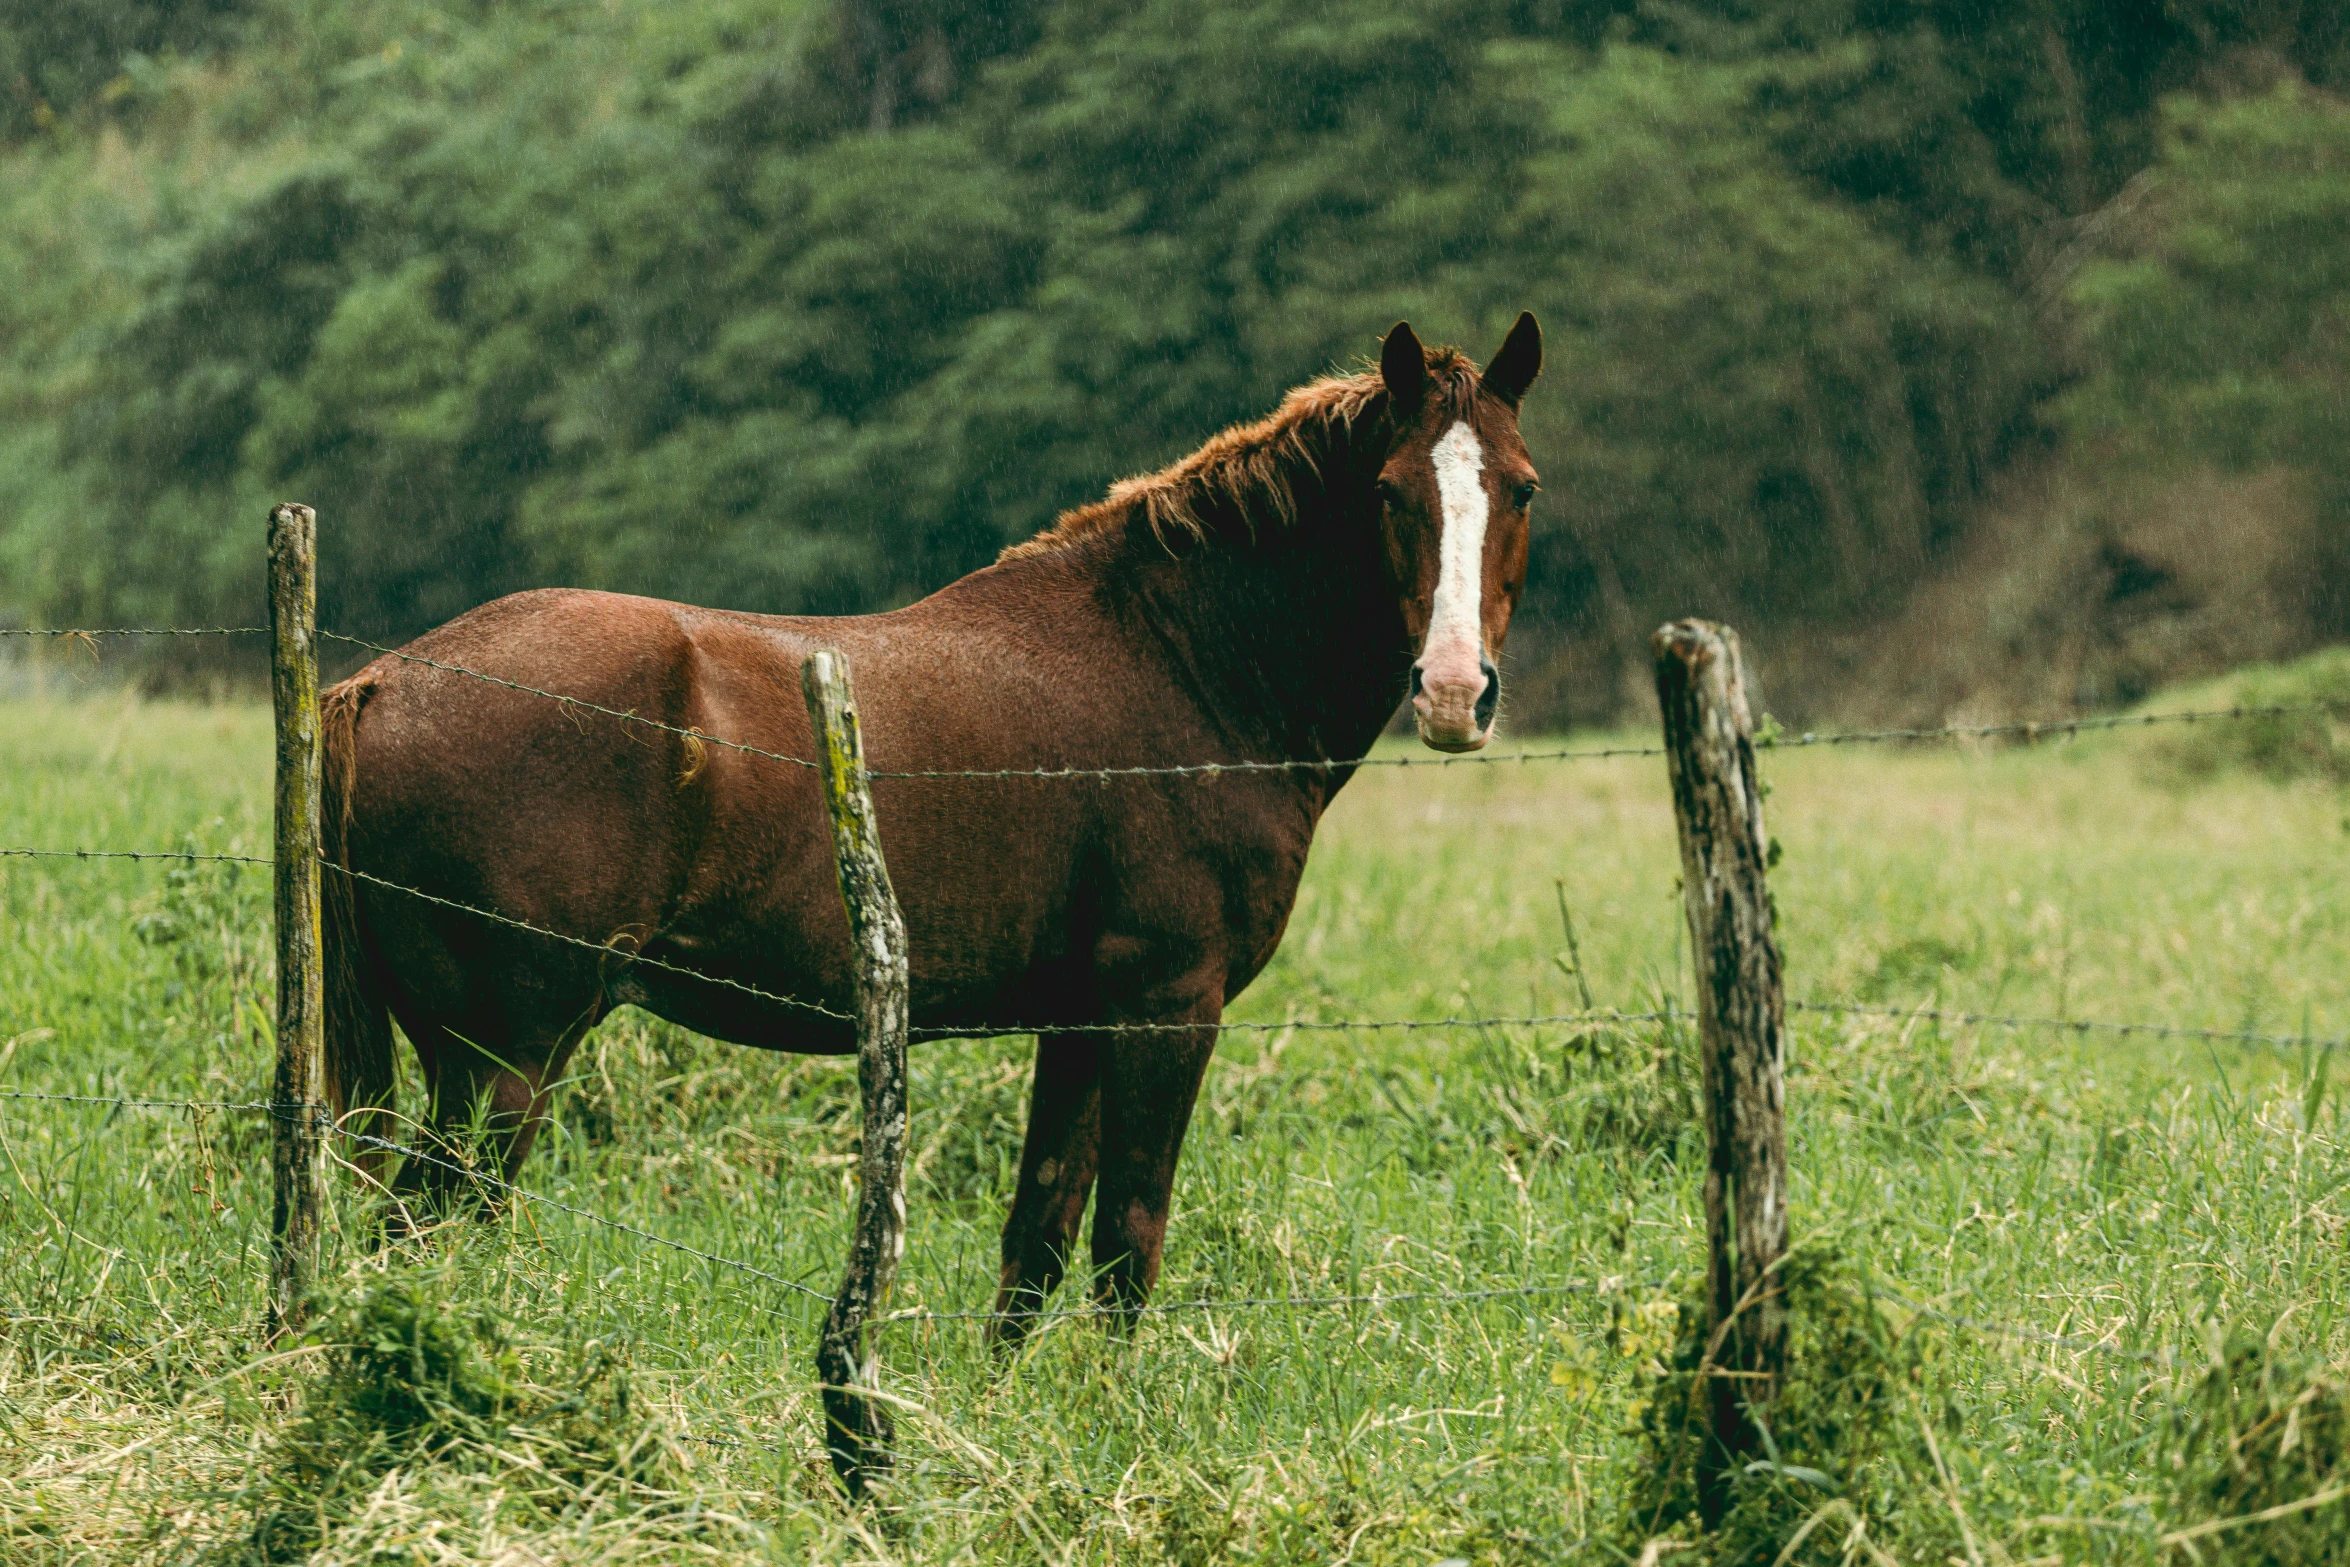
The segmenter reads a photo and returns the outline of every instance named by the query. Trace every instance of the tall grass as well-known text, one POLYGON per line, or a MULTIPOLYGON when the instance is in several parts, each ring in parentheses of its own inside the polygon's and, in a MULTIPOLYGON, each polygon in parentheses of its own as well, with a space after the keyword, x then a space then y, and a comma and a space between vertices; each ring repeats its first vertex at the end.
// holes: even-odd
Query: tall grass
MULTIPOLYGON (((1560 1287, 1553 1295, 1163 1314, 1124 1337, 1063 1320, 998 1369, 971 1321, 906 1322, 884 1331, 884 1387, 901 1405, 902 1471, 878 1507, 840 1505, 824 1462, 811 1383, 815 1305, 772 1284, 539 1204, 381 1254, 349 1181, 335 1184, 326 1326, 311 1344, 259 1350, 269 1190, 257 1118, 0 1100, 0 1548, 10 1561, 1262 1561, 1611 1560, 1634 1539, 1645 1411, 1670 1383, 1675 1307, 1696 1279, 1702 1223, 1685 1029, 1235 1034, 1221 1049, 1184 1153, 1162 1300, 1560 1287)), ((1873 1299, 1902 1371, 1869 1396, 1886 1462, 1789 1495, 1724 1561, 1804 1535, 1790 1560, 2163 1560, 2166 1536, 2321 1487, 2336 1470, 2310 1459, 2271 1486, 2226 1481, 2226 1419, 2249 1427, 2325 1381, 2346 1343, 2350 1158, 2322 1053, 1946 1027, 1916 1017, 1794 1018, 1789 1090, 1796 1229, 1843 1261, 1834 1300, 1873 1299), (2268 1391, 2229 1392, 2245 1333, 2266 1347, 2268 1391)), ((2326 1035, 2350 1030, 2343 803, 2328 783, 2221 764, 2188 776, 2138 738, 1999 752, 1785 752, 1767 758, 1779 908, 1794 995, 2326 1035)), ((1687 1004, 1662 762, 1658 760, 1367 772, 1327 821, 1282 954, 1234 1015, 1263 1021, 1524 1013, 1687 1004)), ((0 1087, 249 1100, 267 1080, 267 876, 257 868, 0 860, 0 1087)), ((843 1258, 854 1176, 853 1067, 740 1051, 629 1012, 591 1039, 525 1185, 577 1207, 827 1290, 843 1258)), ((0 705, 0 844, 259 851, 266 842, 266 714, 93 694, 0 705)), ((927 1044, 916 1053, 910 1247, 898 1307, 984 1308, 1025 1107, 1026 1042, 927 1044)))

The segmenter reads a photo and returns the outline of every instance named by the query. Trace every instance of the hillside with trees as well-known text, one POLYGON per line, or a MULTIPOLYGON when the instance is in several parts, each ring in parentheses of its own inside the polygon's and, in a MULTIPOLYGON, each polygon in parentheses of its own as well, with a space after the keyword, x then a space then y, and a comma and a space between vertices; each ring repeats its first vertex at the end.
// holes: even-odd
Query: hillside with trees
POLYGON ((1748 627, 1784 711, 1947 712, 1967 702, 2124 700, 2151 680, 2350 634, 2350 14, 2321 4, 1768 0, 1739 4, 1265 0, 670 0, 0 0, 0 623, 249 621, 259 613, 258 520, 269 500, 299 494, 321 509, 323 619, 364 636, 405 636, 501 591, 561 581, 761 610, 845 612, 905 603, 1310 376, 1368 353, 1393 319, 1484 353, 1521 307, 1542 315, 1551 353, 1526 429, 1546 481, 1516 681, 1521 724, 1600 719, 1618 710, 1640 631, 1671 613, 1716 613, 1748 627))

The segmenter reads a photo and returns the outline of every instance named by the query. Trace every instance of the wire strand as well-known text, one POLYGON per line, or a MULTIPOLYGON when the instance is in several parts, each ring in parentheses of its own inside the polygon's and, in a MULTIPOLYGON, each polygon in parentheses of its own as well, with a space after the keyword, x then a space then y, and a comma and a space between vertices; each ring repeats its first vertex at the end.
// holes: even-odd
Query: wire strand
MULTIPOLYGON (((30 1101, 98 1105, 137 1109, 189 1109, 219 1111, 266 1111, 279 1108, 268 1101, 245 1101, 241 1102, 177 1100, 114 1096, 61 1094, 28 1090, 0 1089, 0 1098, 30 1101)), ((285 1108, 302 1109, 301 1105, 290 1105, 285 1108)))
POLYGON ((91 860, 106 859, 230 863, 268 866, 275 863, 271 859, 244 855, 209 853, 152 851, 118 851, 75 849, 0 848, 0 858, 61 859, 91 860))
POLYGON ((267 634, 271 628, 264 626, 240 626, 236 627, 110 627, 88 628, 0 628, 0 636, 38 637, 93 638, 101 636, 223 636, 267 634))
POLYGON ((748 983, 686 967, 612 945, 576 936, 380 877, 321 857, 322 868, 380 888, 546 938, 617 958, 630 964, 651 967, 734 990, 768 1002, 821 1015, 834 1020, 854 1023, 854 1016, 819 1003, 781 995, 748 983))
MULTIPOLYGON (((335 1122, 326 1106, 252 1101, 205 1101, 66 1094, 0 1088, 0 1099, 107 1106, 115 1108, 310 1113, 330 1135, 444 1169, 471 1181, 655 1245, 780 1286, 830 1307, 835 1300, 817 1289, 742 1260, 724 1256, 594 1212, 414 1146, 352 1130, 335 1122)), ((921 1323, 1001 1320, 1032 1328, 1066 1320, 1170 1315, 1191 1312, 1321 1309, 1338 1307, 1449 1304, 1576 1294, 1598 1287, 1595 1280, 1580 1277, 1545 1283, 1458 1290, 1409 1290, 1149 1302, 1129 1307, 1099 1303, 1072 1309, 940 1311, 918 1307, 880 1315, 867 1324, 876 1329, 921 1323)), ((2161 1361, 2160 1353, 2127 1349, 2096 1336, 2060 1334, 2022 1324, 1998 1322, 1951 1312, 1878 1281, 1881 1291, 1911 1312, 1991 1336, 2142 1361, 2161 1361)), ((1671 1289, 1662 1284, 1648 1286, 1653 1292, 1671 1289)))
MULTIPOLYGON (((1226 773, 1331 772, 1366 767, 1449 767, 1662 756, 1662 744, 1429 756, 1363 756, 1092 767, 868 769, 869 778, 899 780, 1048 780, 1213 776, 1226 773)), ((1868 744, 1922 743, 2012 737, 2033 741, 2060 735, 2154 725, 2350 713, 2350 702, 2320 702, 2011 722, 1995 724, 1761 735, 1753 742, 1759 751, 1868 744)), ((804 768, 815 768, 815 762, 405 651, 322 628, 317 635, 403 661, 470 678, 675 735, 804 768)))
POLYGON ((2028 1015, 2009 1015, 1832 1001, 1791 1000, 1785 1004, 1789 1010, 1823 1014, 1923 1020, 2020 1030, 2032 1029, 2256 1044, 2284 1049, 2331 1049, 2350 1044, 2350 1040, 2286 1035, 2250 1030, 2225 1030, 2139 1022, 2075 1019, 2028 1015))

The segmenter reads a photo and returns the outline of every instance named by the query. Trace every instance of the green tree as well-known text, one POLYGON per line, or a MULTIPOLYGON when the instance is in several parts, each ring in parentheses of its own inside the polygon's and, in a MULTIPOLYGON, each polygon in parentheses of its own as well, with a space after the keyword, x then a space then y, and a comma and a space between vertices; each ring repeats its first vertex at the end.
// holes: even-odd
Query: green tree
POLYGON ((2214 462, 2239 469, 2282 463, 2310 473, 2323 511, 2323 553, 2313 564, 2311 586, 2325 622, 2350 632, 2350 340, 2350 106, 2289 80, 2262 97, 2218 104, 2183 98, 2168 105, 2163 152, 2135 253, 2086 266, 2072 292, 2085 315, 2097 369, 2063 402, 2072 429, 2143 463, 2214 462))
MULTIPOLYGON (((1619 642, 1657 615, 1704 609, 1759 627, 1860 623, 1888 609, 1951 548, 1996 472, 2045 433, 2045 399, 2076 369, 2040 281, 2152 153, 2161 92, 2340 69, 2342 27, 2313 14, 2185 0, 2150 25, 2124 0, 1987 8, 1944 0, 1749 0, 1709 7, 1616 0, 1265 0, 1031 0, 1010 7, 872 0, 703 0, 617 9, 550 0, 243 0, 235 70, 159 65, 118 139, 70 134, 115 111, 87 104, 59 135, 6 154, 0 258, 27 286, 0 298, 0 616, 196 619, 254 614, 253 517, 289 492, 321 505, 327 618, 368 635, 405 635, 510 587, 574 581, 757 609, 849 611, 900 603, 974 566, 1120 475, 1158 464, 1370 346, 1396 317, 1481 350, 1526 306, 1550 327, 1552 368, 1527 417, 1545 475, 1529 626, 1619 642)), ((2283 171, 2327 154, 2325 99, 2263 107, 2260 137, 2175 111, 2164 188, 2220 190, 2243 159, 2266 170, 2241 197, 2248 278, 2316 235, 2253 216, 2261 201, 2301 199, 2283 171)), ((2150 278, 2190 295, 2209 278, 2168 250, 2082 282, 2095 376, 2063 414, 2071 430, 2107 429, 2122 382, 2152 375, 2150 278)), ((2232 364, 2291 393, 2306 443, 2327 341, 2262 328, 2161 374, 2232 364)))
POLYGON ((149 57, 167 52, 200 50, 232 39, 246 0, 0 0, 0 143, 55 126, 60 118, 93 103, 116 103, 136 93, 137 85, 130 72, 147 66, 149 57))

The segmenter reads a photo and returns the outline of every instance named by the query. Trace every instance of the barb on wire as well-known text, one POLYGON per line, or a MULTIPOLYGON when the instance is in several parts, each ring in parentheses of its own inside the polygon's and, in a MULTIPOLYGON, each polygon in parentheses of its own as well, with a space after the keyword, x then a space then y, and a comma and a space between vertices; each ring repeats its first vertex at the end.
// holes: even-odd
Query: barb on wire
POLYGON ((267 634, 270 628, 263 626, 211 627, 103 627, 81 628, 0 628, 0 636, 38 637, 93 638, 101 636, 202 636, 267 634))
POLYGON ((2227 1030, 2148 1023, 1997 1014, 1848 1002, 1794 1000, 1787 1002, 1788 1009, 1835 1015, 1875 1016, 1896 1019, 1917 1019, 1976 1026, 2141 1036, 2255 1044, 2282 1049, 2329 1049, 2350 1045, 2350 1040, 2311 1038, 2247 1030, 2227 1030))
POLYGON ((76 849, 0 848, 0 858, 157 861, 205 862, 268 865, 274 863, 267 858, 233 854, 159 851, 116 851, 76 849))

